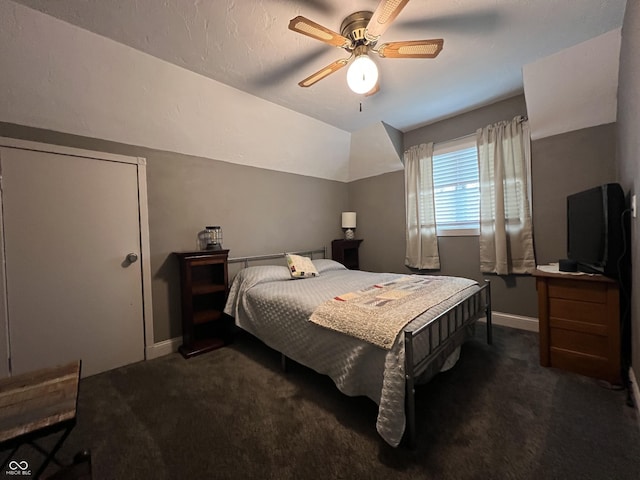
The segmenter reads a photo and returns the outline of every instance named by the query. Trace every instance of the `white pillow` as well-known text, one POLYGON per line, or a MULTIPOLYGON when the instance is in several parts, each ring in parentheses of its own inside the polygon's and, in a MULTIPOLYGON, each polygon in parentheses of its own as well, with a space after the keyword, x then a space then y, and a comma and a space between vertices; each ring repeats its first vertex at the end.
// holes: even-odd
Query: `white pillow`
POLYGON ((342 264, 333 260, 329 259, 317 259, 312 261, 317 270, 319 274, 320 274, 326 271, 337 270, 347 270, 347 268, 342 264))
POLYGON ((289 269, 291 277, 296 278, 306 278, 320 276, 316 268, 310 258, 293 254, 286 254, 287 265, 289 269))
POLYGON ((251 266, 241 269, 235 276, 234 281, 239 283, 244 282, 253 285, 266 282, 283 280, 290 281, 291 279, 288 268, 280 265, 261 265, 257 266, 251 266))

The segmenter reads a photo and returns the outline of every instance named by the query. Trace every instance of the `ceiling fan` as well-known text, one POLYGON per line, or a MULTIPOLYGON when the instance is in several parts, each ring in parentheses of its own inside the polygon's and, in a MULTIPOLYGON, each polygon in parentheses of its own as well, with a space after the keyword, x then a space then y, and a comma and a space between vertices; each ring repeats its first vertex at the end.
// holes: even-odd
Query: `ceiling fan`
POLYGON ((383 58, 435 58, 443 48, 444 39, 436 39, 392 42, 385 43, 376 48, 379 38, 410 0, 381 0, 374 12, 360 11, 348 15, 343 21, 339 33, 331 30, 302 16, 297 16, 290 21, 288 29, 350 52, 350 57, 337 60, 299 82, 300 87, 309 87, 352 62, 347 74, 347 82, 352 91, 359 94, 372 95, 379 90, 377 66, 369 56, 370 51, 376 53, 383 58))

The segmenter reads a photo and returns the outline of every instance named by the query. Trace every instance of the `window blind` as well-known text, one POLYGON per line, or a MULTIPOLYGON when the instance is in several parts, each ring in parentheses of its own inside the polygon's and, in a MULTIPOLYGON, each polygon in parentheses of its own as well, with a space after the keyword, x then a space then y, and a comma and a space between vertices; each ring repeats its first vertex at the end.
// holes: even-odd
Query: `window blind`
POLYGON ((479 226, 479 178, 477 152, 475 136, 469 136, 461 139, 436 145, 434 149, 433 166, 434 198, 435 202, 437 230, 439 234, 478 234, 479 226))

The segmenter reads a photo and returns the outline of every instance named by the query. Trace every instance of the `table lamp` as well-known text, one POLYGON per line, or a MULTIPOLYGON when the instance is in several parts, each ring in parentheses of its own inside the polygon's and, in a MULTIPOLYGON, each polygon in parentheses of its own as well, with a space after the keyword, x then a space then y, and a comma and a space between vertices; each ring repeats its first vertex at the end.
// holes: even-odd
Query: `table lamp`
POLYGON ((354 230, 356 227, 356 212, 342 212, 342 228, 345 229, 345 240, 354 240, 354 230))

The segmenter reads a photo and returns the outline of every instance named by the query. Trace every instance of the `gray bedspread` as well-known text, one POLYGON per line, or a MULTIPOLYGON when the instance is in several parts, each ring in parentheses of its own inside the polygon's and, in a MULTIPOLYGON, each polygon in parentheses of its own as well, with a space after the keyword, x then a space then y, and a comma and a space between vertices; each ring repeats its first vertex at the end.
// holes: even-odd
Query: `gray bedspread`
MULTIPOLYGON (((376 427, 380 435, 393 447, 401 442, 405 427, 405 385, 404 344, 399 335, 390 351, 383 349, 353 337, 330 330, 312 323, 309 319, 315 308, 325 301, 336 296, 402 277, 398 274, 352 271, 331 260, 314 260, 320 274, 316 277, 292 280, 285 266, 256 266, 241 270, 233 281, 224 312, 233 317, 238 326, 261 339, 264 343, 294 360, 332 378, 339 390, 350 396, 366 395, 379 406, 376 427)), ((430 321, 449 307, 480 287, 474 283, 432 308, 407 325, 405 329, 412 330, 430 321)), ((428 349, 428 335, 423 335, 421 341, 414 347, 419 351, 428 349)))

